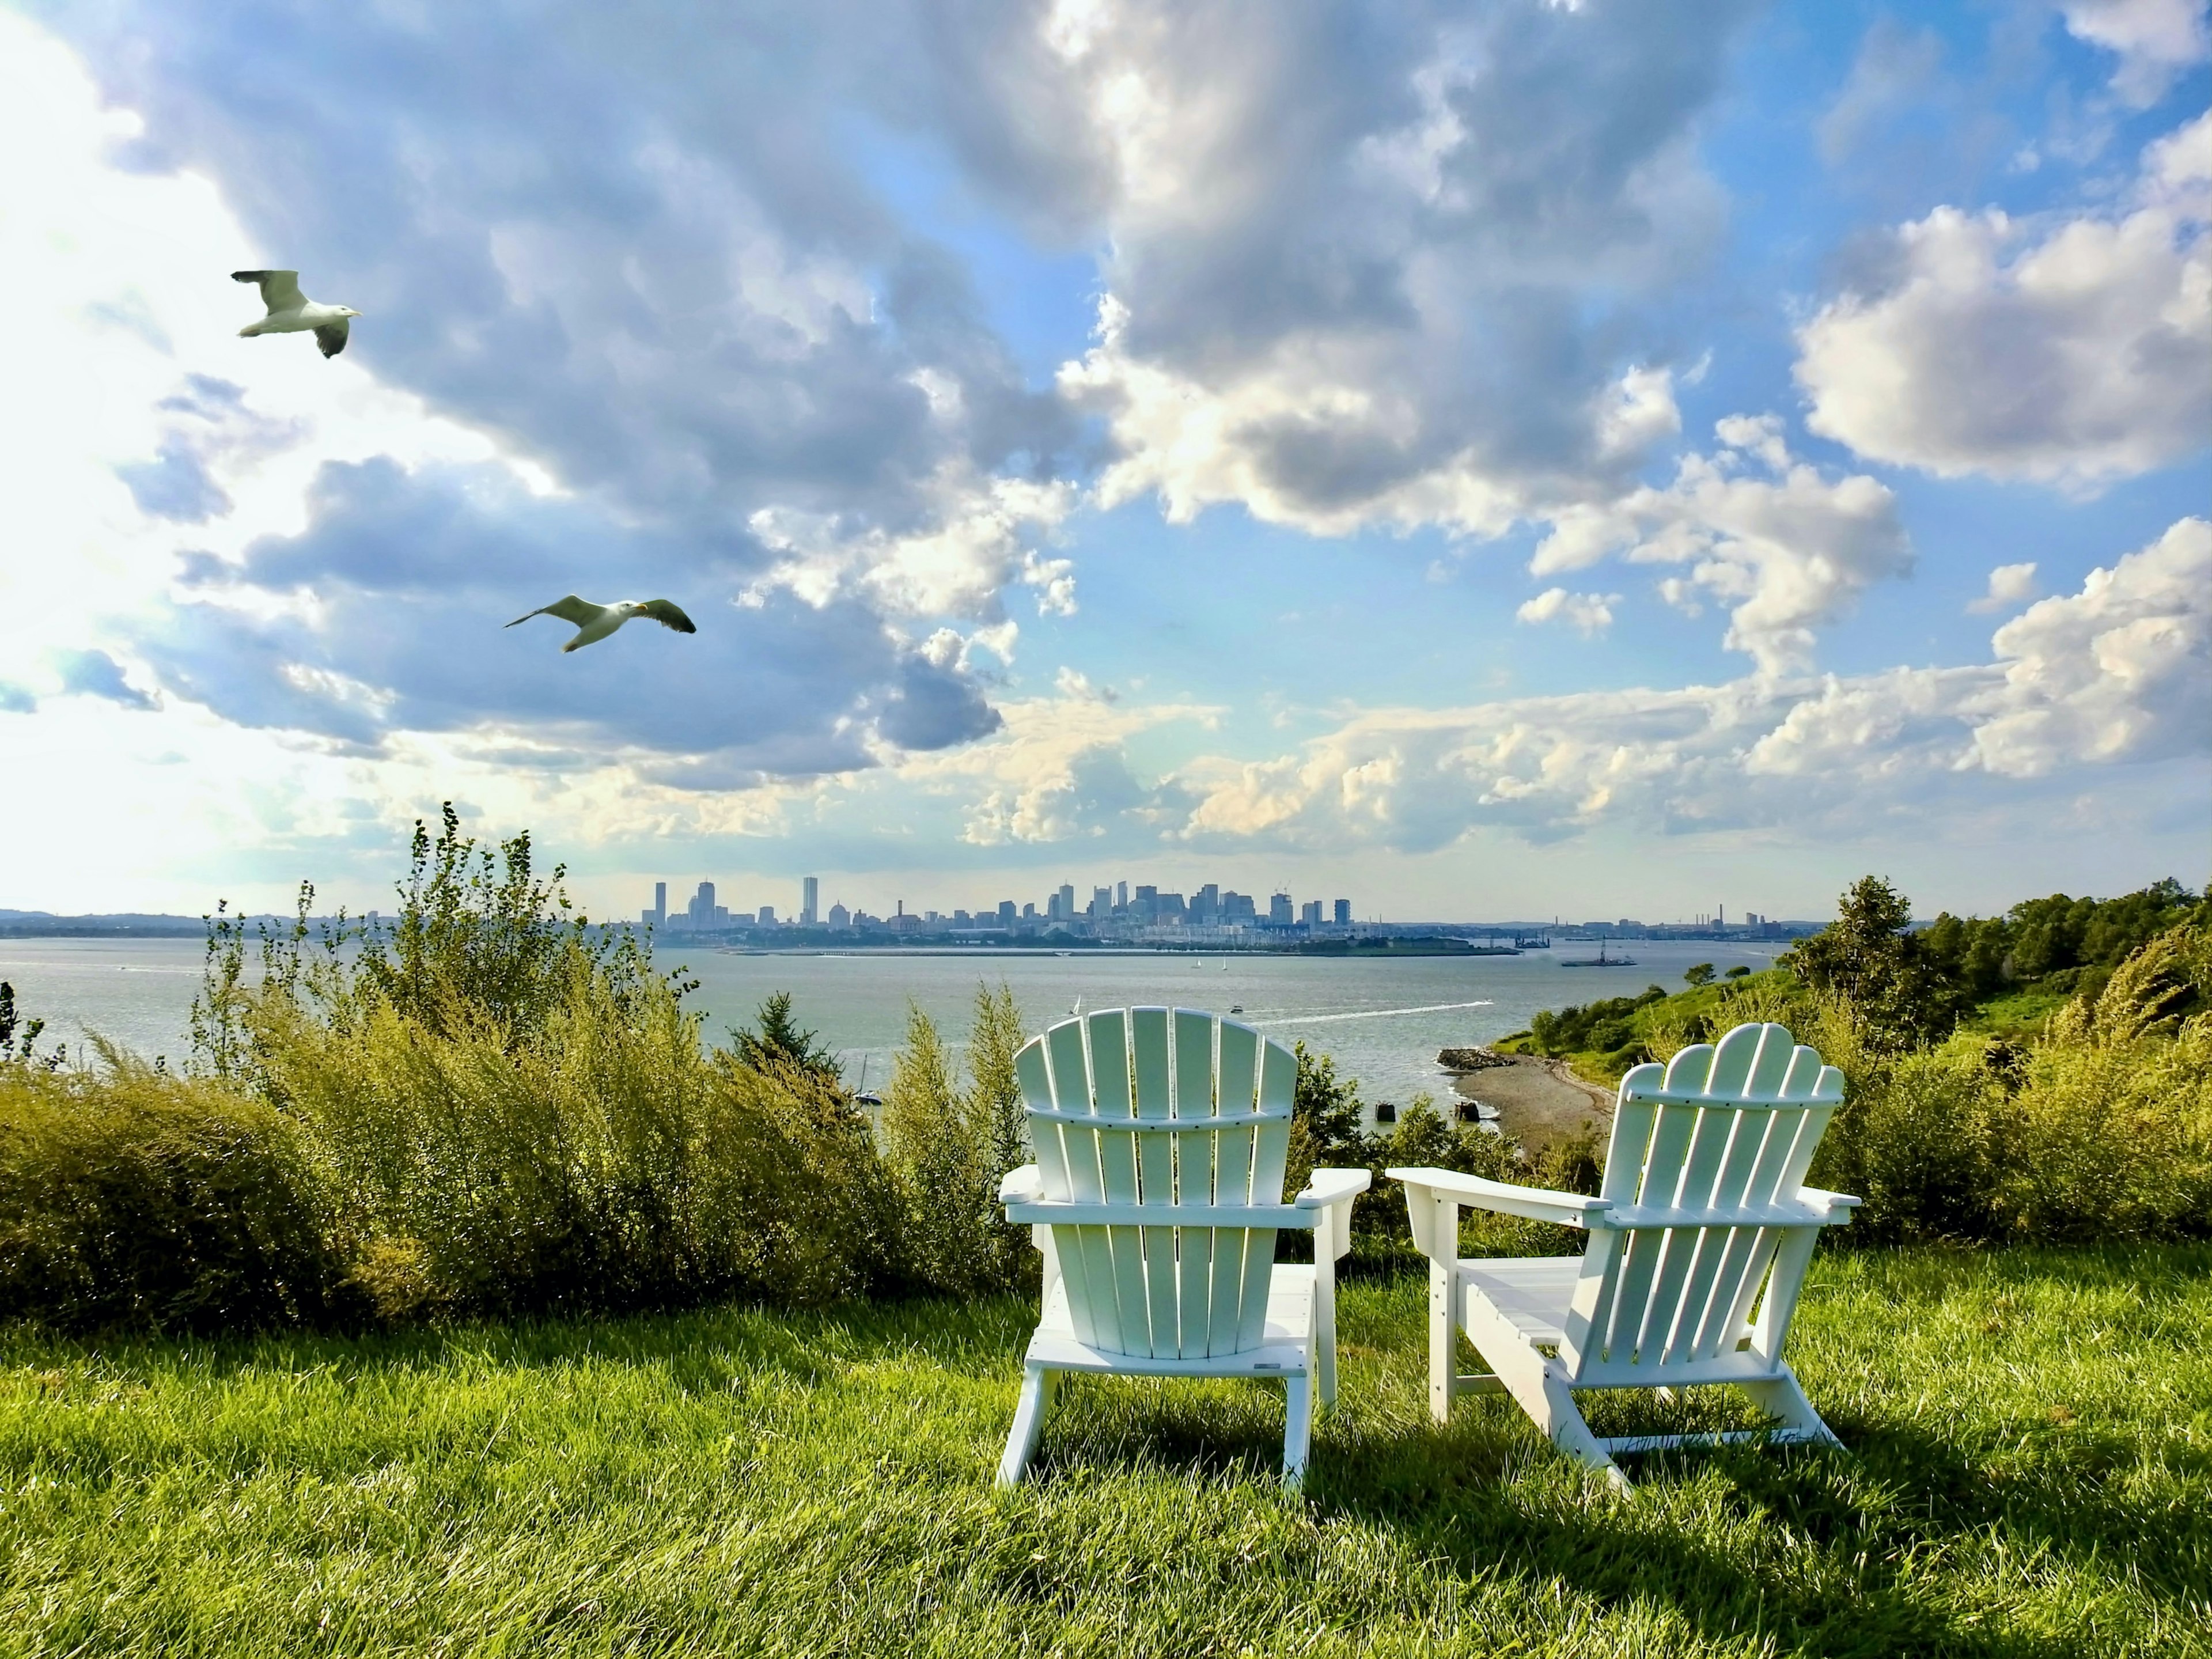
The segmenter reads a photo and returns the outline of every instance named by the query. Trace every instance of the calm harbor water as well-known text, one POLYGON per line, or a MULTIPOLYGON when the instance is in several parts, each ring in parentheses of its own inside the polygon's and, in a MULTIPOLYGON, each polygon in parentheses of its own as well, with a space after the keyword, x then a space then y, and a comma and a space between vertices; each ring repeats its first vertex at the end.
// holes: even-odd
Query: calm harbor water
MULTIPOLYGON (((908 1000, 938 1021, 949 1039, 963 1042, 978 982, 1009 983, 1032 1031, 1080 1007, 1164 1003, 1231 1012, 1285 1042, 1301 1038, 1361 1081, 1368 1099, 1406 1102, 1422 1089, 1441 1095, 1448 1084, 1433 1063, 1439 1048, 1485 1042, 1525 1027, 1534 1011, 1640 992, 1650 983, 1680 989, 1684 969, 1698 962, 1764 968, 1784 946, 1638 942, 1627 944, 1634 968, 1562 969, 1556 958, 1593 954, 1582 944, 1517 957, 1360 961, 1268 955, 1020 951, 990 955, 870 952, 768 956, 668 946, 656 953, 664 968, 685 967, 701 984, 690 1003, 707 1014, 706 1034, 717 1042, 775 990, 792 992, 799 1018, 839 1055, 849 1081, 879 1086, 902 1036, 908 1000)), ((48 1021, 48 1039, 76 1043, 94 1030, 138 1053, 181 1058, 187 1050, 187 1014, 199 981, 202 946, 194 939, 0 939, 0 977, 15 985, 20 1009, 48 1021)))

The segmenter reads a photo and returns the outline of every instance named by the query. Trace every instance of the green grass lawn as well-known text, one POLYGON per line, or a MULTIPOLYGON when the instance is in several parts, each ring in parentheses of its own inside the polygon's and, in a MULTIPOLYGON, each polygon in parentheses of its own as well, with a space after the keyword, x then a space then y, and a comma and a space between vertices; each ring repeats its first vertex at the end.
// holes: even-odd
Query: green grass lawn
MULTIPOLYGON (((33 1653, 949 1653, 2212 1654, 2212 1249, 1821 1255, 1793 1340, 1799 1372, 1850 1453, 1740 1449, 1631 1461, 1638 1493, 1625 1503, 1586 1483, 1499 1400, 1468 1401, 1448 1432, 1425 1418, 1423 1285, 1407 1279, 1346 1291, 1343 1409, 1321 1428, 1304 1498, 1278 1492, 1281 1396, 1260 1386, 1079 1380, 1066 1387, 1033 1486, 1003 1498, 989 1484, 1013 1404, 1027 1310, 1006 1302, 467 1328, 391 1338, 80 1346, 20 1335, 0 1343, 0 1651, 33 1653)), ((1601 1425, 1717 1418, 1726 1410, 1697 1401, 1595 1413, 1601 1425)))

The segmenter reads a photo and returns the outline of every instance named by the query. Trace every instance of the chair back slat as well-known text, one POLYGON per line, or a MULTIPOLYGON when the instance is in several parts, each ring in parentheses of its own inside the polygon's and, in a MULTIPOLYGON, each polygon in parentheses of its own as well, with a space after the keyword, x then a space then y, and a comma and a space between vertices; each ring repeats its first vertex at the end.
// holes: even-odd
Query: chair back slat
MULTIPOLYGON (((1215 1230, 1212 1238, 1212 1287, 1207 1349, 1209 1355, 1235 1352, 1238 1346, 1247 1258, 1253 1249, 1246 1230, 1215 1230)), ((1247 1116, 1258 1125, 1256 1097, 1261 1040, 1250 1028, 1223 1020, 1218 1026, 1217 1090, 1218 1116, 1247 1116)), ((1257 1128, 1227 1128, 1216 1133, 1215 1201, 1225 1206, 1255 1202, 1253 1175, 1257 1128)), ((1272 1241, 1265 1255, 1272 1267, 1272 1241)))
POLYGON ((1843 1094, 1841 1074, 1778 1024, 1746 1024, 1711 1044, 1691 1045, 1662 1066, 1639 1065, 1622 1080, 1601 1191, 1618 1209, 1639 1211, 1634 1224, 1590 1246, 1589 1273, 1603 1277, 1590 1299, 1587 1333, 1579 1325, 1561 1355, 1576 1373, 1598 1364, 1614 1374, 1627 1367, 1663 1382, 1666 1372, 1715 1358, 1747 1344, 1762 1293, 1773 1283, 1780 1246, 1795 1225, 1749 1224, 1727 1218, 1790 1202, 1843 1094))
MULTIPOLYGON (((1290 1050, 1269 1041, 1262 1045, 1256 1109, 1263 1122, 1255 1132, 1251 1190, 1255 1202, 1283 1194, 1291 1109, 1295 1091, 1296 1062, 1290 1050)), ((1240 1351, 1259 1345, 1262 1333, 1275 1248, 1274 1230, 1253 1230, 1247 1241, 1237 1346, 1240 1351)))
POLYGON ((1054 1241, 1078 1339, 1104 1350, 1155 1358, 1197 1358, 1247 1351, 1262 1341, 1276 1229, 1182 1224, 1178 1212, 1281 1203, 1296 1060, 1248 1028, 1190 1010, 1145 1007, 1101 1011, 1056 1024, 1019 1051, 1015 1066, 1037 1145, 1045 1199, 1125 1204, 1161 1218, 1124 1225, 1054 1224, 1054 1241))
MULTIPOLYGON (((1178 1120, 1210 1121, 1213 1119, 1215 1021, 1202 1012, 1178 1008, 1173 1015, 1173 1116, 1178 1120)), ((1177 1355, 1183 1358, 1206 1357, 1211 1349, 1213 1229, 1188 1229, 1181 1235, 1177 1254, 1177 1355)), ((1173 1136, 1173 1164, 1177 1202, 1194 1206, 1214 1202, 1214 1171, 1218 1149, 1213 1131, 1196 1130, 1173 1136)))

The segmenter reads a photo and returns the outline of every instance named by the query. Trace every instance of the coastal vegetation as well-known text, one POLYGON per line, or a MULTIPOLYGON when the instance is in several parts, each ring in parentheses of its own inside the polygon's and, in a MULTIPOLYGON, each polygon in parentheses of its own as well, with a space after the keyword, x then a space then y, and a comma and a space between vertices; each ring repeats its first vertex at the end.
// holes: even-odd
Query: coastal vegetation
MULTIPOLYGON (((38 1053, 36 1023, 0 996, 0 1649, 37 1652, 479 1651, 1302 1651, 2212 1653, 2212 1479, 2198 1445, 2209 1399, 2200 1334, 2212 1317, 2212 960, 2203 903, 2170 886, 1909 932, 1903 897, 1870 878, 1775 970, 1718 975, 1541 1018, 1516 1042, 1605 1077, 1753 1018, 1783 1019, 1844 1067, 1852 1086, 1814 1178, 1868 1200, 1815 1262, 1792 1358, 1850 1455, 1728 1449, 1644 1462, 1633 1506, 1609 1506, 1501 1401, 1477 1401, 1440 1429, 1425 1414, 1425 1288, 1387 1167, 1411 1164, 1594 1191, 1603 1145, 1589 1137, 1528 1150, 1413 1102, 1385 1133, 1364 1131, 1358 1083, 1300 1048, 1290 1168, 1369 1166, 1340 1310, 1344 1387, 1298 1504, 1273 1482, 1280 1406, 1251 1386, 1079 1378, 1045 1447, 1051 1479, 1006 1497, 986 1488, 1034 1315, 1036 1255, 991 1202, 1000 1173, 1025 1157, 1013 1056, 1027 1030, 1010 991, 981 987, 964 1052, 915 1009, 875 1123, 785 995, 717 1043, 638 939, 592 927, 521 838, 480 848, 452 815, 415 836, 395 925, 368 934, 349 922, 253 929, 216 914, 189 1064, 177 1072, 106 1046, 91 1066, 38 1053)), ((1601 1400, 1607 1432, 1725 1425, 1726 1406, 1601 1400)), ((1581 1235, 1480 1214, 1462 1248, 1510 1255, 1574 1251, 1581 1235)))
POLYGON ((1686 991, 1652 986, 1641 994, 1541 1014, 1498 1048, 1567 1059, 1586 1075, 1607 1079, 1751 1019, 1784 1023, 1845 1071, 1849 1101, 1825 1139, 1811 1179, 1867 1200, 1838 1243, 1868 1244, 1907 1240, 2087 1240, 2212 1235, 2212 902, 2169 881, 2116 900, 2037 899, 1991 920, 1942 916, 1926 929, 1910 929, 1910 903, 1885 882, 1869 876, 1843 896, 1836 923, 1797 944, 1769 971, 1718 978, 1692 969, 1686 991))

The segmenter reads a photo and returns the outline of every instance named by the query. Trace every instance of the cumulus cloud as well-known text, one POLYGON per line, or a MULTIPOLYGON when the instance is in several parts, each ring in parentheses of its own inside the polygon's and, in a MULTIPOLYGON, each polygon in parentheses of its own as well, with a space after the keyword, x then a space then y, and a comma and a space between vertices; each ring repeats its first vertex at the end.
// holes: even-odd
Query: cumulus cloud
POLYGON ((1973 763, 1987 770, 2013 775, 2040 775, 2071 763, 2204 751, 2212 729, 2212 522, 2191 517, 2172 526, 2158 542, 2089 575, 2079 594, 2046 598, 1996 630, 1992 647, 2003 671, 2003 688, 1978 709, 1973 739, 1973 763))
POLYGON ((2212 422, 2212 241, 2206 234, 2212 162, 2212 115, 2203 116, 2146 150, 2130 213, 2081 216, 2051 227, 1945 206, 1893 233, 1888 279, 1870 292, 1848 291, 1827 304, 1799 331, 1796 375, 1812 403, 1808 425, 1867 457, 1951 477, 1973 473, 2085 488, 2168 464, 2202 450, 2212 422))
POLYGON ((2015 608, 2035 597, 2037 565, 2034 561, 1999 566, 1990 571, 1986 592, 1966 606, 1970 614, 1984 614, 2015 608))
POLYGON ((1152 492, 1178 522, 1217 502, 1241 504, 1262 519, 1330 536, 1372 524, 1491 535, 1548 504, 1617 486, 1679 423, 1665 363, 1630 356, 1641 300, 1699 264, 1721 228, 1720 193, 1697 164, 1691 129, 1713 94, 1738 9, 1716 6, 1362 9, 1350 15, 1271 7, 1131 5, 1093 11, 1067 50, 1090 116, 1109 137, 1119 187, 1106 216, 1113 241, 1096 347, 1060 378, 1066 398, 1103 420, 1112 446, 1101 489, 1108 504, 1152 492))
POLYGON ((1726 644, 1752 655, 1766 672, 1801 667, 1809 657, 1816 626, 1844 613, 1870 584, 1909 573, 1913 557, 1892 491, 1864 474, 1832 477, 1790 454, 1778 416, 1729 416, 1717 423, 1715 451, 1683 457, 1672 482, 1559 511, 1531 560, 1530 570, 1538 576, 1583 568, 1616 555, 1637 562, 1686 565, 1686 574, 1660 585, 1669 601, 1693 612, 1701 595, 1732 607, 1726 644))
POLYGON ((2205 9, 2200 0, 2062 0, 2061 9, 2068 32, 2076 38, 2115 53, 2118 58, 2112 85, 2122 100, 2137 107, 2147 107, 2159 100, 2182 70, 2212 58, 2212 33, 2208 33, 2205 9))
POLYGON ((1557 619, 1565 621, 1587 639, 1609 629, 1613 619, 1611 605, 1620 601, 1621 594, 1575 594, 1555 586, 1520 605, 1516 613, 1517 622, 1537 624, 1557 619))
POLYGON ((1996 630, 1988 663, 1791 681, 1762 674, 1717 686, 1623 690, 1504 701, 1474 708, 1368 710, 1288 755, 1261 761, 1202 758, 1174 775, 1194 801, 1173 836, 1201 845, 1265 844, 1319 851, 1378 844, 1408 852, 1434 851, 1486 826, 1547 842, 1613 822, 1663 833, 1765 825, 1861 834, 1873 817, 1951 799, 1977 772, 2022 780, 2096 766, 2212 754, 2212 523, 2190 518, 2150 545, 2092 574, 2077 593, 2045 599, 1996 630))

